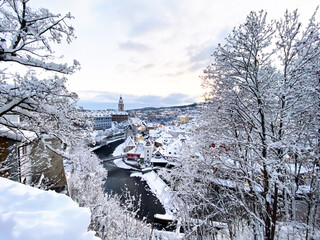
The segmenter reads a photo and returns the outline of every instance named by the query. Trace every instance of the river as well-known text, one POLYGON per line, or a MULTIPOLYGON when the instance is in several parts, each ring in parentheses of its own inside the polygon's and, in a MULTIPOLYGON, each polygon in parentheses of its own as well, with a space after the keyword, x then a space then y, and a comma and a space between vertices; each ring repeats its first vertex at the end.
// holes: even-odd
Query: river
MULTIPOLYGON (((149 223, 154 223, 154 214, 158 213, 160 214, 164 214, 165 210, 159 201, 152 193, 148 185, 138 177, 130 177, 130 174, 134 171, 132 170, 119 168, 112 161, 104 163, 104 167, 108 170, 108 176, 105 183, 105 192, 110 193, 114 193, 122 196, 122 201, 125 201, 124 194, 126 188, 131 196, 135 196, 136 199, 135 204, 138 209, 138 200, 140 197, 141 203, 137 217, 140 219, 145 219, 149 223)), ((122 139, 118 141, 114 142, 95 150, 95 154, 101 159, 107 158, 111 155, 118 145, 124 142, 122 139)))

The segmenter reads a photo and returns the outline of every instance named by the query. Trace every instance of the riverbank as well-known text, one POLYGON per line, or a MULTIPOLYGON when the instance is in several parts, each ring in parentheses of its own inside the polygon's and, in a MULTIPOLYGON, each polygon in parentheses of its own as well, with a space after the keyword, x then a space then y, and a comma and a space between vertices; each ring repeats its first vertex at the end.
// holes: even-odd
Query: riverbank
POLYGON ((166 215, 174 216, 177 211, 177 209, 173 201, 174 198, 171 190, 166 184, 158 175, 155 171, 151 171, 146 173, 138 172, 134 172, 129 176, 134 177, 140 177, 141 179, 147 183, 151 190, 156 196, 160 201, 164 208, 166 212, 166 215))
MULTIPOLYGON (((141 180, 146 182, 150 188, 153 194, 159 199, 165 210, 167 215, 171 215, 172 216, 177 212, 177 208, 175 206, 178 204, 174 204, 173 201, 174 197, 171 190, 163 180, 159 177, 157 173, 153 171, 149 171, 145 173, 141 172, 139 169, 135 168, 132 166, 127 164, 121 159, 117 159, 113 161, 119 168, 135 170, 137 170, 138 171, 132 173, 129 177, 137 177, 141 178, 141 180)), ((124 147, 124 143, 121 143, 115 150, 112 155, 116 156, 121 155, 125 152, 123 151, 124 147)))
MULTIPOLYGON (((141 180, 146 182, 150 188, 152 192, 160 201, 164 208, 167 215, 171 215, 172 216, 177 212, 177 208, 175 206, 178 204, 174 204, 173 201, 174 197, 171 190, 163 180, 159 177, 157 173, 153 171, 149 171, 145 173, 141 172, 139 169, 135 168, 132 166, 127 164, 121 159, 117 159, 113 162, 120 168, 133 170, 137 170, 130 175, 130 177, 139 177, 141 180)), ((122 143, 115 149, 112 155, 116 156, 121 155, 125 152, 123 151, 124 147, 124 143, 122 143)))
MULTIPOLYGON (((108 176, 106 179, 104 187, 106 193, 115 194, 120 195, 121 201, 125 202, 127 197, 131 197, 135 198, 134 204, 136 209, 139 209, 137 214, 137 218, 141 219, 145 219, 149 223, 154 223, 154 214, 163 214, 166 212, 160 201, 158 199, 152 192, 150 188, 146 182, 141 180, 141 178, 137 177, 131 177, 130 175, 137 170, 127 165, 118 166, 112 161, 103 163, 103 165, 108 171, 108 176)), ((102 160, 109 157, 113 154, 117 155, 122 147, 123 140, 103 147, 95 151, 95 154, 102 160)))

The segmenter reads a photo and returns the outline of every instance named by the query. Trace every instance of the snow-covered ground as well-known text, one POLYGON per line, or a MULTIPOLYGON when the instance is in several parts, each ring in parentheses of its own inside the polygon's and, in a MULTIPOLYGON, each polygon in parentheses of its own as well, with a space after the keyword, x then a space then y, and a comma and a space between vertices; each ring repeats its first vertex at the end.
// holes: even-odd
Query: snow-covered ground
POLYGON ((114 151, 112 155, 114 156, 118 156, 124 154, 124 145, 125 145, 123 142, 122 144, 118 145, 116 149, 114 151))
POLYGON ((65 195, 57 193, 53 191, 45 191, 28 186, 0 177, 0 240, 88 240, 97 240, 101 238, 95 237, 95 232, 91 231, 87 231, 90 221, 90 213, 89 209, 80 207, 72 199, 65 195))
POLYGON ((115 165, 120 168, 127 169, 137 170, 137 169, 133 167, 128 165, 121 159, 118 159, 114 160, 115 165))
POLYGON ((173 215, 177 210, 175 206, 174 205, 174 198, 170 188, 166 185, 164 181, 158 176, 158 174, 153 171, 151 171, 147 173, 135 172, 130 175, 132 177, 141 177, 141 179, 146 181, 151 190, 157 197, 163 206, 165 210, 167 215, 173 215))

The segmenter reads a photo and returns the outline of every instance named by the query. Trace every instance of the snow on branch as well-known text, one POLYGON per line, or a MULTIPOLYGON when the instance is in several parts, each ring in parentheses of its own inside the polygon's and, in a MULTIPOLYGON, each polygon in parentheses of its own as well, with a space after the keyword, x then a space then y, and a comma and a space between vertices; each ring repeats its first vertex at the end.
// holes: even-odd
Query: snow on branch
POLYGON ((79 64, 76 60, 71 67, 66 64, 59 64, 52 62, 45 62, 49 59, 55 59, 54 53, 50 45, 52 42, 60 44, 64 38, 68 44, 75 38, 74 32, 74 28, 68 24, 66 20, 70 20, 74 17, 69 13, 63 16, 51 13, 46 9, 35 10, 29 7, 28 8, 29 1, 21 0, 15 0, 13 1, 4 1, 1 6, 0 13, 0 61, 15 62, 25 66, 41 68, 51 71, 59 72, 64 74, 68 74, 72 73, 79 68, 79 64))

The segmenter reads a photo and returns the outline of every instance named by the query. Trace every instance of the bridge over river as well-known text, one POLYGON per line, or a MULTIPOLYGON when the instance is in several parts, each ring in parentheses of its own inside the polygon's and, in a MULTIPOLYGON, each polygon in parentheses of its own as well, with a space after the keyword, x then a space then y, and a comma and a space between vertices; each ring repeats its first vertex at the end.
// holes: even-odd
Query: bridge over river
POLYGON ((127 155, 125 154, 121 154, 123 155, 113 156, 109 156, 106 158, 102 159, 102 162, 107 162, 117 159, 123 158, 127 155))
POLYGON ((120 133, 122 134, 119 134, 111 136, 105 137, 99 141, 98 145, 90 149, 90 151, 94 152, 95 151, 100 148, 104 146, 107 146, 112 143, 115 142, 122 140, 124 140, 126 138, 126 134, 124 133, 120 133))

